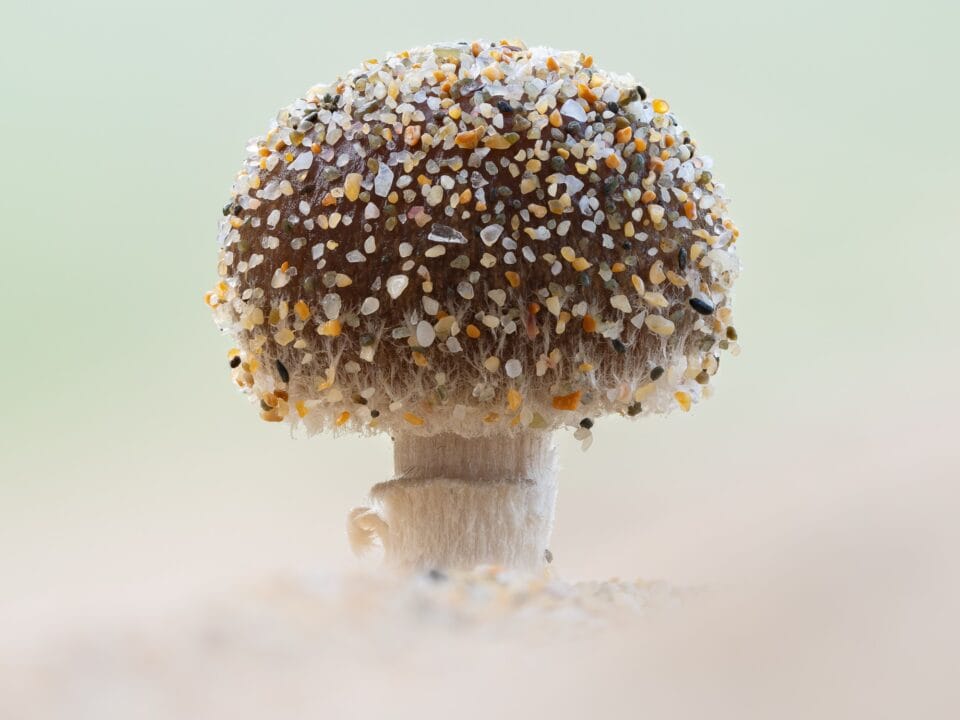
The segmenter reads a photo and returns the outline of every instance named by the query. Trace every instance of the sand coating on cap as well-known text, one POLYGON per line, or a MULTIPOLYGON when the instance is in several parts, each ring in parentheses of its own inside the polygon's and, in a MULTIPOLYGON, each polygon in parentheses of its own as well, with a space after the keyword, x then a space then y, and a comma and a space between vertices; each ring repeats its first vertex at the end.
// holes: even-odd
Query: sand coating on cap
POLYGON ((605 73, 582 53, 479 42, 431 46, 368 61, 332 84, 315 87, 277 115, 266 135, 251 142, 220 226, 219 284, 205 296, 221 328, 237 340, 228 357, 235 383, 256 400, 266 421, 288 421, 313 433, 321 429, 483 435, 571 426, 588 442, 592 419, 612 412, 632 417, 688 408, 707 394, 723 349, 737 350, 729 294, 740 267, 734 249, 738 231, 726 214, 727 202, 712 175, 712 165, 661 99, 651 98, 630 76, 605 73))

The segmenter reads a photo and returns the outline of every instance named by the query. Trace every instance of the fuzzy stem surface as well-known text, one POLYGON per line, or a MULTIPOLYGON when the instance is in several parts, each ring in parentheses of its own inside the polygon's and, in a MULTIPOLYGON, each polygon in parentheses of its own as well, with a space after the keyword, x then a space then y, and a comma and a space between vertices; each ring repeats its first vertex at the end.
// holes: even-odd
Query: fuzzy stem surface
POLYGON ((448 433, 427 437, 408 435, 394 438, 395 478, 372 487, 369 507, 355 509, 350 515, 350 535, 354 549, 360 551, 377 542, 383 546, 385 564, 406 570, 467 569, 486 564, 533 571, 544 567, 553 523, 557 491, 557 445, 551 433, 531 432, 510 436, 465 437, 448 433))

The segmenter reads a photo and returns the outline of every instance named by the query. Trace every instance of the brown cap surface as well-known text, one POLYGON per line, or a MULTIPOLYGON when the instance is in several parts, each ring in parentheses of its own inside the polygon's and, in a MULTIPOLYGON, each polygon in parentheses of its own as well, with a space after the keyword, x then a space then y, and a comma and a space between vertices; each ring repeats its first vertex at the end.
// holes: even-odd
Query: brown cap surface
POLYGON ((736 344, 728 296, 739 266, 733 247, 737 234, 708 160, 660 99, 651 99, 630 77, 604 73, 583 54, 505 44, 467 43, 418 49, 368 62, 332 84, 313 88, 281 113, 265 136, 254 141, 221 222, 220 284, 206 296, 220 325, 238 340, 229 357, 235 381, 258 400, 264 420, 301 422, 311 431, 333 428, 475 435, 568 425, 587 435, 593 418, 613 412, 633 416, 688 407, 705 394, 722 350, 736 344))

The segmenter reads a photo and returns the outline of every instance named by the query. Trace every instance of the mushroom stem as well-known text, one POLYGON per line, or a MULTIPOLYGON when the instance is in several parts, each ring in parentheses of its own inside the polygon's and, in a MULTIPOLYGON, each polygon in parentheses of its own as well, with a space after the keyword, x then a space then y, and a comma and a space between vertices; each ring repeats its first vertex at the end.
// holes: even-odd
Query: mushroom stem
POLYGON ((534 432, 471 438, 450 434, 428 436, 401 435, 394 439, 395 479, 375 485, 370 492, 371 507, 354 509, 349 524, 351 542, 358 553, 377 540, 384 547, 385 563, 406 570, 447 569, 469 569, 484 563, 525 570, 540 570, 547 561, 547 548, 552 528, 557 490, 557 445, 550 432, 534 432))

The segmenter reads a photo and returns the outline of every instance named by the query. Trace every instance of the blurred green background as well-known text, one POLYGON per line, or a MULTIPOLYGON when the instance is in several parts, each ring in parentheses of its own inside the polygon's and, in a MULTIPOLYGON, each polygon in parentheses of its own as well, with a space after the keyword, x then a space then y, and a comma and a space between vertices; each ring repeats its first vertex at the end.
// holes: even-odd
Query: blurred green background
POLYGON ((388 439, 292 440, 284 427, 265 425, 229 383, 225 339, 218 336, 201 296, 215 281, 217 220, 248 138, 262 132, 274 111, 320 80, 331 79, 366 58, 437 40, 513 38, 591 53, 604 68, 633 73, 655 96, 664 97, 711 157, 734 202, 744 269, 735 304, 744 353, 724 359, 714 398, 687 415, 641 423, 602 421, 590 452, 562 438, 563 481, 553 553, 569 577, 642 576, 697 582, 811 558, 789 554, 819 540, 823 556, 858 567, 875 554, 851 538, 869 526, 882 555, 908 537, 928 538, 915 554, 938 558, 943 507, 955 502, 960 459, 955 440, 959 338, 952 261, 957 242, 958 6, 952 2, 849 2, 524 3, 491 1, 480 4, 387 3, 113 2, 12 2, 4 5, 0 47, 0 129, 4 141, 0 193, 4 326, 0 452, 0 614, 22 629, 125 605, 136 608, 278 569, 353 568, 343 531, 346 511, 392 468, 388 439), (850 511, 825 538, 822 530, 838 507, 850 511))

